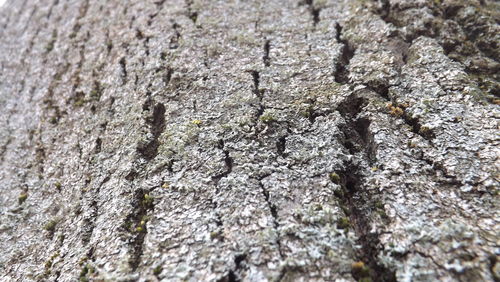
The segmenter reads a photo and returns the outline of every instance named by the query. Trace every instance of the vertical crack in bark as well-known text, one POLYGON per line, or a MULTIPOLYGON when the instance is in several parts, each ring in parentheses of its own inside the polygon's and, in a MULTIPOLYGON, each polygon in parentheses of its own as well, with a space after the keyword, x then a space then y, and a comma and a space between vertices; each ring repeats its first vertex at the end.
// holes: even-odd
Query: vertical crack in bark
POLYGON ((278 139, 275 144, 276 144, 276 149, 278 154, 283 157, 287 157, 287 154, 285 153, 286 147, 286 139, 287 135, 285 135, 278 138, 278 139))
MULTIPOLYGON (((95 190, 91 190, 90 197, 91 201, 89 206, 88 204, 88 209, 89 213, 85 216, 83 220, 82 235, 82 241, 85 246, 89 243, 96 225, 96 219, 98 216, 98 212, 99 208, 97 199, 99 198, 100 191, 103 185, 110 180, 110 175, 108 175, 100 183, 95 190)), ((90 180, 86 180, 84 185, 88 186, 90 184, 90 180)), ((85 190, 89 189, 89 187, 84 187, 85 190)))
MULTIPOLYGON (((165 114, 166 110, 165 105, 161 103, 156 103, 158 104, 154 105, 152 114, 146 118, 146 125, 150 128, 151 137, 145 142, 138 145, 137 150, 146 160, 150 160, 155 158, 158 153, 158 148, 160 144, 158 140, 161 135, 165 129, 165 114)), ((153 101, 148 100, 143 106, 143 109, 148 111, 151 109, 149 108, 153 103, 153 101)))
POLYGON ((219 182, 222 178, 226 177, 232 172, 233 168, 234 161, 229 152, 226 148, 225 150, 225 145, 224 140, 220 139, 218 144, 218 148, 223 151, 224 155, 225 170, 219 174, 212 176, 212 180, 215 184, 217 188, 219 182))
POLYGON ((174 30, 174 34, 170 39, 169 45, 169 49, 177 49, 179 46, 179 41, 181 37, 181 34, 179 30, 180 26, 179 24, 175 23, 171 26, 174 30))
POLYGON ((225 238, 223 232, 222 233, 223 225, 223 220, 221 215, 218 209, 219 209, 219 203, 213 198, 209 200, 212 206, 212 209, 215 215, 215 219, 216 229, 215 231, 212 231, 210 235, 211 239, 216 239, 220 241, 220 242, 224 242, 225 238))
POLYGON ((279 222, 279 218, 278 213, 277 206, 271 201, 269 192, 265 187, 265 186, 262 181, 267 177, 270 175, 264 175, 264 176, 258 179, 258 183, 265 200, 270 211, 271 215, 273 219, 273 229, 275 230, 276 234, 276 243, 280 257, 282 260, 284 257, 282 250, 280 235, 279 226, 280 228, 279 222))
POLYGON ((270 40, 266 40, 264 44, 264 49, 263 62, 266 67, 269 67, 270 65, 270 59, 269 55, 270 51, 270 40))
MULTIPOLYGON (((217 148, 221 150, 224 154, 224 159, 225 169, 220 173, 216 175, 212 176, 212 181, 216 189, 215 194, 216 196, 219 192, 219 183, 221 179, 227 177, 231 173, 233 169, 234 161, 230 155, 230 153, 225 147, 225 142, 221 139, 218 143, 217 148)), ((218 230, 212 232, 211 235, 212 239, 218 239, 222 242, 224 241, 224 237, 221 231, 223 224, 223 220, 221 215, 219 211, 219 203, 214 199, 217 197, 212 197, 210 201, 212 205, 212 208, 216 217, 215 222, 218 230)))
POLYGON ((261 117, 264 112, 265 108, 262 102, 263 100, 263 95, 264 91, 260 88, 260 74, 257 70, 252 70, 248 72, 251 74, 253 81, 253 87, 252 91, 256 96, 258 99, 257 111, 256 116, 256 120, 258 120, 260 116, 261 117))
MULTIPOLYGON (((349 216, 349 220, 341 220, 337 225, 343 228, 347 228, 351 224, 358 238, 357 242, 361 245, 361 249, 357 255, 359 260, 367 264, 371 268, 369 277, 375 281, 396 281, 394 272, 382 265, 378 258, 378 254, 380 250, 380 245, 379 234, 370 232, 370 216, 372 212, 370 207, 373 206, 373 197, 364 187, 364 181, 362 175, 362 170, 367 168, 362 167, 357 162, 349 161, 344 170, 335 173, 336 177, 331 177, 333 182, 334 181, 341 186, 342 192, 338 194, 342 205, 346 208, 345 213, 349 216)), ((369 131, 370 120, 358 117, 366 103, 365 99, 352 95, 340 104, 338 110, 346 121, 346 125, 341 128, 345 136, 344 146, 347 148, 351 155, 365 159, 370 163, 375 161, 375 151, 369 131)), ((356 273, 354 270, 352 274, 355 279, 363 279, 365 274, 356 273)))
POLYGON ((235 255, 234 260, 235 268, 229 271, 226 275, 216 281, 219 282, 237 282, 241 281, 241 279, 239 275, 239 273, 242 267, 242 262, 246 260, 247 255, 245 254, 239 254, 235 255))
POLYGON ((167 67, 167 69, 165 73, 162 77, 162 81, 164 82, 165 86, 168 86, 171 80, 172 76, 174 72, 174 71, 171 67, 167 67))
MULTIPOLYGON (((145 36, 143 32, 138 28, 136 28, 136 37, 140 42, 142 39, 143 43, 143 48, 144 46, 146 56, 148 56, 150 55, 149 42, 151 38, 151 36, 145 36)), ((143 63, 144 65, 144 62, 143 63)))
POLYGON ((194 10, 193 7, 194 1, 192 0, 186 0, 187 10, 187 15, 192 22, 196 25, 197 23, 198 15, 198 11, 194 10))
POLYGON ((132 208, 132 212, 126 217, 124 228, 130 232, 131 236, 129 239, 128 243, 130 247, 130 253, 129 264, 133 272, 136 271, 140 265, 143 248, 144 240, 147 233, 147 223, 149 219, 148 214, 154 210, 154 199, 150 194, 152 190, 139 189, 134 192, 131 204, 132 208))
POLYGON ((367 158, 368 156, 369 164, 375 162, 375 150, 371 143, 371 137, 368 130, 370 122, 367 118, 357 118, 357 115, 362 111, 362 107, 368 102, 363 98, 353 94, 340 104, 337 109, 346 121, 346 125, 341 127, 346 139, 344 140, 343 144, 348 150, 351 155, 355 155, 357 153, 363 153, 367 158))
POLYGON ((313 21, 313 27, 316 27, 320 20, 320 16, 321 8, 317 7, 314 2, 314 0, 304 0, 300 2, 299 1, 299 6, 302 5, 307 5, 313 21))
POLYGON ((121 69, 121 73, 122 85, 126 85, 127 83, 128 78, 127 65, 126 59, 127 58, 123 57, 119 60, 119 64, 121 69))
POLYGON ((336 36, 337 42, 342 43, 343 45, 339 59, 335 66, 334 73, 335 81, 338 83, 345 84, 349 83, 349 72, 348 67, 353 56, 354 56, 355 50, 349 43, 347 40, 342 38, 342 26, 338 23, 336 23, 336 36))
POLYGON ((6 142, 1 146, 0 147, 0 163, 1 165, 4 161, 6 152, 8 147, 12 141, 13 138, 11 137, 12 135, 9 127, 8 132, 8 137, 6 142))

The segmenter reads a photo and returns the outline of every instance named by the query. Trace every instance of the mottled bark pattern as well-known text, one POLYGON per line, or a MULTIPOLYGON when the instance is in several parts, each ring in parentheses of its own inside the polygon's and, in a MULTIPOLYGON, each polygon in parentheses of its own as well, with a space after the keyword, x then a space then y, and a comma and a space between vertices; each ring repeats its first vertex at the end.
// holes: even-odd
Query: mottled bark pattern
POLYGON ((0 277, 2 281, 390 281, 499 281, 500 273, 498 246, 500 213, 499 204, 500 31, 499 2, 492 0, 273 0, 262 1, 164 0, 38 0, 9 0, 0 10, 0 277))

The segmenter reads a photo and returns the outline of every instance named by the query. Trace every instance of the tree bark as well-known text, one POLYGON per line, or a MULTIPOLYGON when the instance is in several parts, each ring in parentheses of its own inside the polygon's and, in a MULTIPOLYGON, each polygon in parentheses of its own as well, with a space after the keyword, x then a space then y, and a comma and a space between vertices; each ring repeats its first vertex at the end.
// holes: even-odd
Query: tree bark
POLYGON ((491 0, 357 0, 274 0, 262 1, 156 0, 105 1, 89 0, 9 0, 0 12, 0 281, 266 281, 500 281, 499 250, 499 155, 500 53, 499 2, 491 0))

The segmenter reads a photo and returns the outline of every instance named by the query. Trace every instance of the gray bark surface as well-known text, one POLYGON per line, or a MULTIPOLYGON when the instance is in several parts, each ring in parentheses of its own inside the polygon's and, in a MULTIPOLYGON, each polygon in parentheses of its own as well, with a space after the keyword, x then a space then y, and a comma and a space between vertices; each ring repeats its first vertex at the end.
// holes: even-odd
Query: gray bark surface
POLYGON ((498 1, 426 0, 270 0, 266 1, 156 0, 104 1, 90 0, 10 0, 0 11, 0 281, 396 281, 500 281, 499 155, 500 8, 498 1))

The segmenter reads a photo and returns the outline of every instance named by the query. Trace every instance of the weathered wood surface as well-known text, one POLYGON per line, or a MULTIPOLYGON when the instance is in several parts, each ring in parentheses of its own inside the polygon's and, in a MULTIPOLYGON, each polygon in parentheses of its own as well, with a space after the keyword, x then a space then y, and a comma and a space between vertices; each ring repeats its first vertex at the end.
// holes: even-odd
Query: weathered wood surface
POLYGON ((499 5, 497 1, 401 0, 372 1, 322 0, 215 1, 209 0, 99 0, 12 0, 0 10, 0 280, 5 281, 134 281, 177 280, 244 281, 428 281, 432 280, 493 281, 500 279, 499 247, 499 41, 499 5))

